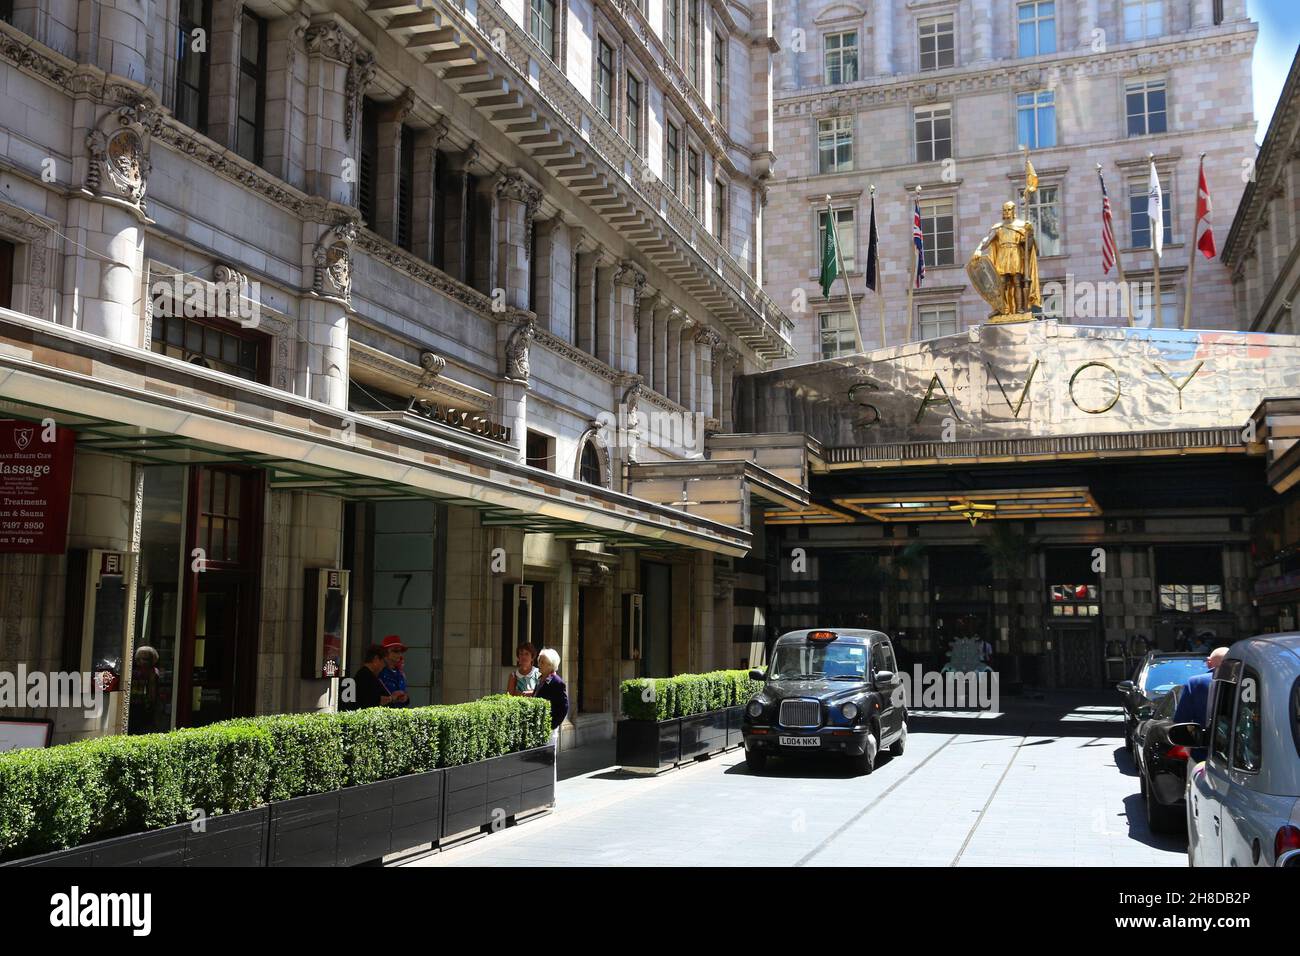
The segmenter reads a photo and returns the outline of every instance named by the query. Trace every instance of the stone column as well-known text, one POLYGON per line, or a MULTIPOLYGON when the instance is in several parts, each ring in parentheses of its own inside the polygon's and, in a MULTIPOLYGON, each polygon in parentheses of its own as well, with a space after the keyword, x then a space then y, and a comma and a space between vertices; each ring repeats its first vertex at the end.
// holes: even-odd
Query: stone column
POLYGON ((358 48, 354 33, 333 19, 316 21, 306 29, 304 40, 308 55, 307 87, 314 93, 307 100, 306 184, 309 192, 337 203, 356 207, 359 184, 360 113, 362 96, 374 76, 374 56, 358 48))
POLYGON ((346 219, 331 227, 309 222, 304 223, 305 247, 309 253, 307 267, 313 276, 313 291, 305 300, 301 321, 296 393, 340 409, 347 409, 348 380, 348 321, 351 308, 352 249, 359 229, 359 220, 346 219))
POLYGON ((233 2, 212 4, 212 30, 208 45, 210 60, 206 135, 232 151, 237 151, 237 128, 243 0, 233 0, 233 2))
POLYGON ((886 2, 877 2, 874 6, 874 14, 872 23, 873 37, 873 72, 877 75, 890 75, 894 72, 893 63, 893 18, 896 10, 893 4, 886 2))
POLYGON ((598 354, 596 336, 596 306, 597 300, 596 285, 599 255, 593 251, 588 251, 580 244, 577 259, 577 285, 578 317, 577 342, 579 348, 594 356, 598 354))
POLYGON ((696 393, 697 384, 695 374, 696 347, 694 341, 697 324, 694 319, 686 318, 682 325, 679 350, 679 373, 680 381, 678 402, 692 411, 698 408, 696 393))
POLYGON ((468 282, 470 250, 467 239, 467 227, 472 208, 469 186, 470 178, 468 167, 478 157, 475 150, 467 150, 445 157, 447 191, 443 199, 446 208, 442 211, 443 227, 443 252, 445 271, 461 282, 468 282))
POLYGON ((374 231, 395 244, 399 241, 401 155, 405 121, 415 104, 414 92, 408 88, 397 99, 378 107, 375 207, 375 222, 368 224, 374 231))
POLYGON ((438 164, 438 149, 448 130, 445 120, 440 120, 433 128, 416 132, 414 142, 411 224, 411 253, 428 262, 433 262, 435 248, 435 236, 438 164))
POLYGON ((971 7, 971 17, 974 53, 976 62, 986 62, 992 58, 993 38, 993 15, 992 6, 993 0, 973 0, 971 7))
POLYGON ((519 170, 511 169, 497 179, 494 187, 496 234, 495 288, 504 290, 506 304, 511 307, 528 310, 532 308, 530 300, 530 263, 535 218, 541 199, 541 191, 523 177, 519 170))
POLYGON ((728 347, 723 350, 723 356, 721 376, 721 397, 718 416, 721 420, 724 431, 734 431, 734 411, 733 407, 734 373, 740 362, 740 357, 739 353, 728 347))
POLYGON ((498 342, 504 358, 503 380, 498 387, 498 414, 502 423, 512 428, 511 443, 516 449, 519 461, 524 462, 526 455, 527 415, 527 393, 530 375, 530 348, 534 333, 534 323, 530 318, 513 324, 500 322, 497 327, 498 342))
POLYGON ((1077 21, 1078 36, 1077 45, 1082 47, 1091 46, 1093 30, 1098 27, 1098 0, 1078 0, 1077 21))
POLYGON ((264 110, 263 167, 273 175, 278 176, 304 192, 305 144, 304 140, 307 66, 303 46, 308 20, 296 16, 274 18, 267 25, 267 55, 266 100, 264 110))
POLYGON ((532 304, 541 326, 567 342, 572 341, 571 319, 572 315, 571 263, 573 256, 570 240, 571 231, 559 216, 535 223, 537 237, 535 242, 536 299, 532 304))
POLYGON ((719 340, 717 333, 707 328, 702 328, 695 336, 694 341, 697 352, 696 366, 698 375, 698 386, 697 391, 699 398, 696 408, 708 418, 715 416, 713 377, 713 351, 719 340))
MULTIPOLYGON (((150 21, 161 13, 153 5, 133 0, 98 0, 93 16, 88 10, 79 19, 74 12, 65 23, 78 29, 79 59, 95 64, 106 72, 144 85, 148 80, 146 60, 149 50, 150 21)), ((52 16, 54 12, 46 10, 44 16, 52 16)), ((69 56, 76 55, 71 51, 64 51, 69 56)), ((40 4, 47 9, 50 4, 40 4)))
POLYGON ((594 312, 596 328, 595 344, 596 348, 596 357, 613 367, 619 368, 618 330, 616 326, 616 276, 620 268, 617 264, 606 259, 602 255, 596 270, 595 295, 595 307, 594 312))
POLYGON ((683 326, 687 318, 678 310, 674 309, 668 318, 667 326, 666 377, 667 397, 676 402, 680 402, 681 388, 681 341, 683 326))
POLYGON ((615 296, 614 347, 616 355, 611 364, 621 371, 632 374, 637 370, 639 358, 638 335, 638 319, 639 303, 645 289, 646 277, 637 267, 628 262, 622 262, 615 273, 615 296))
POLYGON ((1192 0, 1191 25, 1193 29, 1208 27, 1213 25, 1213 0, 1192 0))
POLYGON ((677 310, 661 295, 656 302, 653 318, 653 389, 662 396, 667 396, 668 390, 667 367, 668 346, 667 331, 668 317, 677 310))

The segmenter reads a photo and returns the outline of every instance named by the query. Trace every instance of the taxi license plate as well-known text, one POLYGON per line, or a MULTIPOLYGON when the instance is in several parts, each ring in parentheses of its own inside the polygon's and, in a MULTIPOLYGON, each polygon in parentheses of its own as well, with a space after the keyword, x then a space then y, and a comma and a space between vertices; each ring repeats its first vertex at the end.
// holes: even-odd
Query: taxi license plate
POLYGON ((821 738, 814 736, 779 736, 779 743, 781 746, 798 747, 819 747, 821 742, 821 738))

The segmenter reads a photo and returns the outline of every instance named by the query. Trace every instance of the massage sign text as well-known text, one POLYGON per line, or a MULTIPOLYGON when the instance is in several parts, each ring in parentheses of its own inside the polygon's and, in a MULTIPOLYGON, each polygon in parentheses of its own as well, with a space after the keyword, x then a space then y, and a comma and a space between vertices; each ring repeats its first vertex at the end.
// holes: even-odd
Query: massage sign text
POLYGON ((0 553, 63 553, 66 545, 75 435, 70 429, 56 427, 52 421, 40 423, 0 419, 0 553))

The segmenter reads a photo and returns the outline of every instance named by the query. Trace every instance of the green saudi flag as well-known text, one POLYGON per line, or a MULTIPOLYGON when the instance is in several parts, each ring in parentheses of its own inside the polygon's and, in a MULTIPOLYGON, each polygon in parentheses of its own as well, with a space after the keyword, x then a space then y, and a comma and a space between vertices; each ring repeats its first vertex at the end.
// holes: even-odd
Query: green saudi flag
POLYGON ((833 214, 827 214, 822 245, 820 280, 823 297, 828 298, 830 290, 838 275, 838 262, 837 239, 833 214))

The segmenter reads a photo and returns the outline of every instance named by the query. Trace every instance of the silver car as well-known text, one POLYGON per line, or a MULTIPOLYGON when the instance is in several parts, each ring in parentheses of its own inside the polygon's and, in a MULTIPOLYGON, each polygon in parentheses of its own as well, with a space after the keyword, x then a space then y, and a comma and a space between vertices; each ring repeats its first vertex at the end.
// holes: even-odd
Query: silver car
POLYGON ((1193 724, 1176 725, 1169 734, 1172 742, 1208 748, 1204 760, 1188 773, 1186 796, 1190 863, 1194 866, 1300 866, 1300 632, 1256 637, 1236 642, 1216 672, 1210 696, 1208 730, 1193 724))

